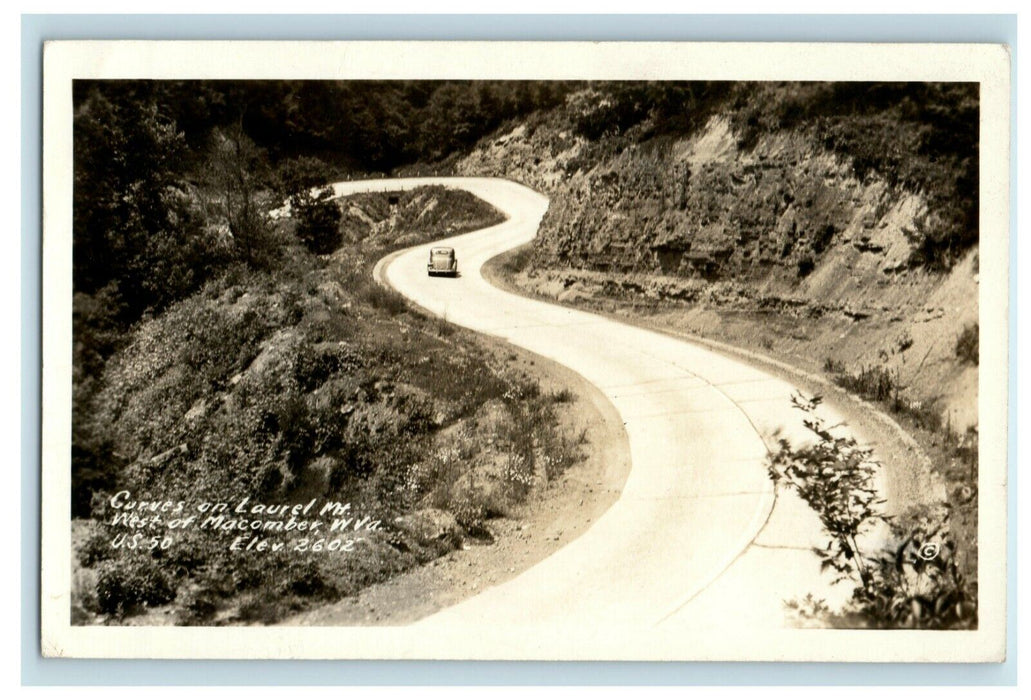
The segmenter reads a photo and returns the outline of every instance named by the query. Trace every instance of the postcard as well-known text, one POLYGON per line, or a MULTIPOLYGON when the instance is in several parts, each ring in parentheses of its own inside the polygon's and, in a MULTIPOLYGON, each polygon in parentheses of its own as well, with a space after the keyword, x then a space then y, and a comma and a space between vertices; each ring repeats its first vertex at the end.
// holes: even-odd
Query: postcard
POLYGON ((1001 662, 1006 656, 1010 53, 1001 45, 628 43, 61 41, 45 44, 43 178, 42 651, 46 656, 108 658, 416 659, 1001 662))

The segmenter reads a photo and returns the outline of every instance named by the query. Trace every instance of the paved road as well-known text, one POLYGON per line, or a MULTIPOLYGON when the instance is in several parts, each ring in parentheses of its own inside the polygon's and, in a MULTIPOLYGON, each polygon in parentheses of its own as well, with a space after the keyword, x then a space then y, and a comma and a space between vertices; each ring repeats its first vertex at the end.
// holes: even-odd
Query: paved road
POLYGON ((784 626, 783 600, 812 592, 833 602, 849 593, 822 576, 811 546, 823 543, 815 515, 791 493, 776 493, 764 466, 774 432, 797 438, 806 435, 789 403, 792 386, 751 366, 690 343, 595 315, 521 297, 497 289, 481 278, 480 267, 491 257, 533 239, 549 201, 544 196, 514 182, 484 178, 413 178, 335 184, 336 194, 406 189, 427 183, 465 189, 506 213, 509 219, 500 225, 437 242, 456 247, 461 275, 458 279, 429 278, 426 271, 429 243, 380 261, 375 274, 408 298, 453 323, 496 336, 572 368, 601 389, 623 417, 629 440, 632 468, 621 497, 587 532, 519 576, 420 621, 419 628, 454 626, 531 626, 551 629, 594 628, 604 635, 619 627, 675 630, 712 627, 775 628, 784 626))

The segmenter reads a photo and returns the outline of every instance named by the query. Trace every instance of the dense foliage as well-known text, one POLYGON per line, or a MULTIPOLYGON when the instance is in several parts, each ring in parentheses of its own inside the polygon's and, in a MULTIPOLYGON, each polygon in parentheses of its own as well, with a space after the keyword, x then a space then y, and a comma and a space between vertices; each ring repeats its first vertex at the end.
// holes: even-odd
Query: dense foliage
POLYGON ((193 292, 236 259, 264 268, 275 264, 275 253, 281 247, 263 214, 279 203, 270 197, 292 197, 300 211, 300 234, 312 250, 327 252, 335 245, 326 193, 310 193, 308 189, 345 176, 388 171, 402 164, 438 159, 474 143, 509 118, 558 104, 573 85, 565 83, 508 82, 314 81, 77 81, 74 85, 75 188, 74 193, 74 291, 94 295, 101 291, 118 306, 123 327, 147 310, 156 312, 193 292))
MULTIPOLYGON (((801 131, 849 160, 858 178, 874 173, 892 184, 925 194, 931 206, 915 254, 916 262, 932 268, 945 268, 977 241, 979 102, 976 84, 877 83, 573 82, 331 81, 75 81, 75 291, 93 295, 108 286, 107 296, 121 300, 122 321, 132 321, 148 308, 156 311, 193 291, 235 258, 260 266, 274 264, 268 253, 277 247, 260 216, 262 195, 299 195, 298 182, 320 183, 354 174, 389 171, 405 164, 436 161, 468 147, 506 122, 534 111, 565 106, 575 131, 591 142, 690 135, 719 110, 730 115, 741 147, 750 147, 764 134, 787 130, 801 131)), ((314 251, 332 249, 331 212, 316 194, 313 201, 299 202, 304 221, 300 232, 314 251)))
POLYGON ((357 246, 321 264, 295 245, 291 264, 271 273, 235 267, 133 331, 130 343, 112 357, 81 421, 83 431, 117 445, 123 459, 105 462, 107 481, 94 487, 87 511, 92 517, 77 554, 80 565, 95 580, 78 588, 73 602, 81 620, 120 619, 172 601, 178 624, 210 624, 217 612, 224 622, 272 621, 317 602, 345 595, 459 546, 462 529, 485 534, 484 520, 502 515, 526 498, 535 482, 554 478, 577 459, 578 446, 556 434, 553 405, 569 397, 544 395, 524 378, 493 369, 490 355, 415 312, 374 282, 357 246), (172 544, 147 550, 111 547, 122 529, 111 526, 110 494, 121 488, 144 500, 292 503, 320 497, 353 504, 355 510, 385 524, 345 557, 286 551, 258 557, 228 551, 226 535, 208 530, 145 531, 160 540, 167 534, 172 544), (396 524, 406 517, 450 524, 444 538, 419 536, 418 529, 396 524))
POLYGON ((339 229, 341 214, 339 207, 333 200, 334 195, 332 187, 326 186, 325 176, 326 170, 325 165, 318 158, 300 157, 286 162, 280 167, 279 180, 290 207, 290 215, 296 222, 296 233, 299 240, 312 252, 318 254, 328 254, 337 248, 342 241, 339 229))

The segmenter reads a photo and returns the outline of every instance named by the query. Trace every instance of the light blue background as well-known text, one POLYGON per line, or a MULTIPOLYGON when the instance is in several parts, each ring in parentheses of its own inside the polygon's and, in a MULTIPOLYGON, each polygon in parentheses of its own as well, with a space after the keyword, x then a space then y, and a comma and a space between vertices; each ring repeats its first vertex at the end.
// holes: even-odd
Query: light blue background
POLYGON ((406 684, 813 684, 986 684, 1011 685, 1016 683, 1016 350, 1016 132, 1011 145, 1011 214, 1009 519, 1008 662, 991 665, 752 663, 523 662, 135 661, 44 659, 39 655, 39 551, 41 240, 41 109, 42 41, 52 39, 248 39, 373 40, 377 39, 562 40, 982 42, 1010 44, 1012 51, 1012 125, 1016 126, 1016 17, 1012 15, 647 15, 359 16, 333 15, 26 15, 22 17, 22 340, 23 414, 22 437, 22 683, 28 685, 77 684, 87 685, 406 684))

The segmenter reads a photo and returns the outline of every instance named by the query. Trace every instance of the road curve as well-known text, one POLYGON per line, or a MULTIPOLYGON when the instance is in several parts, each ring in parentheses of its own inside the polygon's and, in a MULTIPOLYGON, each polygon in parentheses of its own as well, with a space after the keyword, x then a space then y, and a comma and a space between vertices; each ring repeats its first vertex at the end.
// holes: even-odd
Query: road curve
POLYGON ((811 546, 823 543, 815 515, 791 493, 777 493, 766 472, 765 459, 774 434, 801 439, 806 433, 788 402, 794 387, 749 365, 688 342, 581 311, 533 300, 499 290, 481 276, 480 269, 489 258, 533 239, 549 203, 545 196, 508 180, 484 178, 409 178, 335 183, 336 196, 372 191, 394 191, 435 184, 466 190, 504 212, 509 218, 499 225, 435 242, 456 247, 461 275, 456 279, 430 278, 426 272, 429 243, 386 257, 376 268, 376 276, 419 305, 453 323, 506 340, 569 367, 600 388, 621 415, 629 439, 631 470, 620 499, 586 532, 522 574, 422 620, 416 626, 430 630, 435 626, 575 626, 609 632, 616 628, 783 627, 783 600, 812 593, 835 603, 850 592, 822 575, 811 546))

